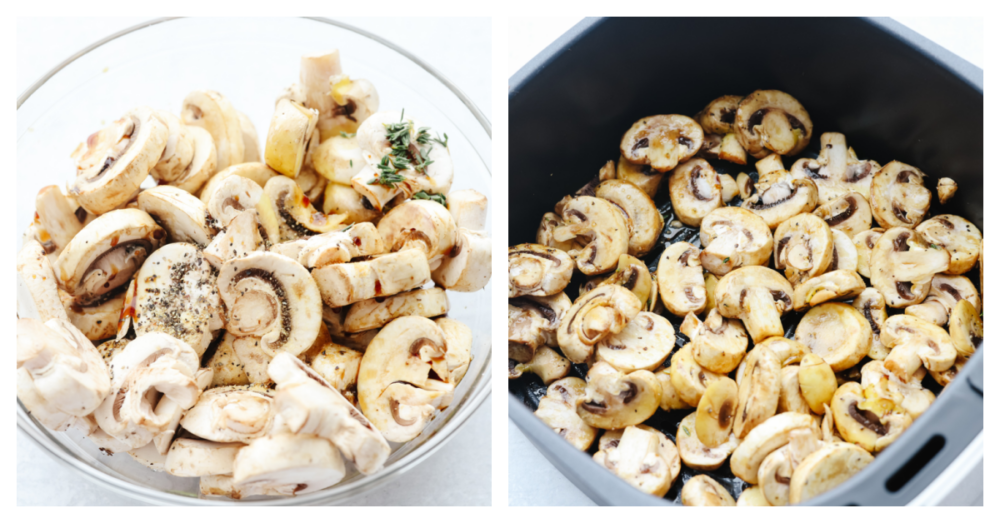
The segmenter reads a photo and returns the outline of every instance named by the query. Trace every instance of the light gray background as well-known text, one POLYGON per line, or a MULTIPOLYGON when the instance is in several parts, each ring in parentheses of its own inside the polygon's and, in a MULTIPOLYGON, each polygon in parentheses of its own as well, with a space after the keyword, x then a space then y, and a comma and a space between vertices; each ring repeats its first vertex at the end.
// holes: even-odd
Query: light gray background
MULTIPOLYGON (((489 505, 491 501, 491 403, 488 399, 448 443, 425 461, 379 490, 356 498, 350 504, 367 505, 489 505)), ((471 98, 487 117, 491 119, 491 19, 443 19, 421 18, 419 24, 403 19, 368 19, 346 18, 340 20, 383 37, 403 47, 428 63, 452 81, 471 98)), ((58 64, 83 48, 103 38, 148 18, 75 18, 19 18, 17 22, 17 89, 18 95, 58 64)), ((92 484, 50 458, 26 437, 17 433, 17 505, 136 505, 141 504, 92 484)))
MULTIPOLYGON (((548 462, 513 423, 508 423, 509 452, 508 487, 509 504, 513 506, 542 505, 593 505, 595 504, 548 462)), ((983 23, 982 19, 958 18, 943 19, 921 18, 898 18, 897 20, 979 67, 983 67, 983 23)), ((509 24, 509 75, 513 75, 533 57, 579 21, 579 17, 555 18, 511 18, 509 24)), ((983 496, 982 463, 945 503, 982 505, 983 496)))

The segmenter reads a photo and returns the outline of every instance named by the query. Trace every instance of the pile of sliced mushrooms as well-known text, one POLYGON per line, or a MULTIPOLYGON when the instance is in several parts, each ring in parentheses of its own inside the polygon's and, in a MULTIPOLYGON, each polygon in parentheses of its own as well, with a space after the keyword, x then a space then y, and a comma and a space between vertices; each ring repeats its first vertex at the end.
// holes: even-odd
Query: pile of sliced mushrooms
POLYGON ((451 400, 472 359, 471 328, 449 317, 448 291, 473 292, 485 288, 491 276, 486 197, 472 189, 451 191, 454 170, 446 140, 399 110, 379 112, 379 97, 371 82, 343 74, 338 51, 302 56, 299 81, 278 96, 261 158, 255 126, 222 93, 194 90, 184 99, 180 115, 140 106, 86 139, 72 154, 77 173, 64 190, 51 185, 38 192, 35 217, 17 259, 20 292, 17 343, 17 397, 39 423, 53 431, 78 430, 106 453, 126 453, 152 469, 183 477, 199 477, 202 496, 295 496, 327 488, 346 477, 345 461, 365 476, 381 471, 394 443, 412 441, 451 400))
MULTIPOLYGON (((696 472, 678 488, 683 505, 787 505, 803 502, 837 486, 871 462, 929 407, 936 395, 923 386, 925 375, 945 387, 982 343, 981 297, 975 283, 963 275, 979 263, 979 289, 982 285, 982 234, 976 226, 958 215, 927 216, 932 198, 924 171, 899 161, 860 160, 842 133, 821 134, 819 156, 798 158, 787 170, 781 157, 800 155, 812 139, 813 123, 803 106, 787 92, 766 90, 715 99, 695 116, 659 115, 639 119, 622 137, 618 164, 610 160, 590 183, 557 203, 553 212, 543 215, 535 243, 509 247, 509 378, 535 374, 547 388, 534 413, 566 441, 639 490, 661 498, 676 485, 683 464, 696 472), (707 472, 727 465, 746 486, 737 499, 707 472), (643 423, 661 412, 691 412, 666 433, 643 423), (746 165, 748 155, 756 160, 756 176, 720 174, 710 161, 746 165), (662 215, 653 200, 665 175, 673 217, 662 215), (577 271, 583 275, 576 300, 570 283, 577 271), (667 233, 687 227, 689 242, 667 233), (650 254, 660 241, 669 244, 658 256, 650 254)), ((957 183, 941 177, 936 190, 942 204, 955 194, 957 183)))

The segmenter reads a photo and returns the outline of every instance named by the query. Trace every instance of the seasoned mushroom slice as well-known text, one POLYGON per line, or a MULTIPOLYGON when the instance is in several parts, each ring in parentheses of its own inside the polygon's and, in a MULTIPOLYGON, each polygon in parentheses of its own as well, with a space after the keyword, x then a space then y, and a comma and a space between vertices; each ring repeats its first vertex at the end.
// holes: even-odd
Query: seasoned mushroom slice
MULTIPOLYGON (((761 163, 765 162, 768 158, 758 162, 758 170, 762 173, 760 180, 756 185, 757 192, 742 202, 741 207, 753 212, 762 218, 772 230, 776 228, 783 222, 799 214, 812 212, 819 203, 818 192, 815 184, 812 180, 796 176, 783 170, 777 171, 769 171, 762 169, 761 163)), ((774 160, 780 163, 780 159, 774 160)))
POLYGON ((584 422, 577 412, 578 406, 584 401, 586 384, 582 379, 575 377, 567 377, 554 382, 548 386, 546 395, 542 397, 534 414, 575 448, 581 451, 588 451, 597 435, 598 430, 584 422))
POLYGON ((526 363, 518 363, 509 358, 509 379, 519 379, 526 371, 535 374, 547 385, 556 380, 564 378, 567 376, 570 369, 570 362, 554 350, 546 346, 543 346, 538 348, 531 360, 526 363))
POLYGON ((623 135, 620 146, 621 155, 627 160, 634 163, 652 166, 656 170, 662 172, 670 171, 680 163, 691 158, 701 149, 704 136, 703 130, 692 118, 680 115, 658 115, 644 118, 634 123, 628 131, 623 135))
POLYGON ((430 200, 410 200, 393 208, 379 221, 378 230, 388 251, 394 252, 406 249, 417 249, 424 253, 432 269, 436 269, 444 257, 451 253, 456 241, 456 225, 453 217, 446 207, 430 200))
POLYGON ((696 475, 685 482, 681 492, 681 501, 684 506, 736 506, 736 502, 725 488, 715 480, 706 475, 696 475))
POLYGON ((758 474, 761 489, 770 506, 787 506, 789 502, 789 483, 795 469, 806 457, 821 447, 821 442, 812 431, 805 429, 796 429, 790 433, 788 444, 772 452, 761 464, 758 474))
POLYGON ((702 471, 708 471, 715 470, 722 466, 739 444, 739 439, 730 431, 725 442, 715 447, 707 447, 698 437, 696 427, 697 412, 692 412, 683 418, 677 429, 676 438, 676 444, 683 464, 695 470, 702 471))
POLYGON ((317 126, 321 133, 324 141, 341 133, 353 133, 357 131, 359 124, 363 122, 374 113, 378 111, 379 105, 379 96, 373 84, 369 80, 359 78, 353 79, 344 74, 336 74, 329 78, 329 95, 333 100, 333 108, 327 113, 321 115, 317 126))
POLYGON ((910 415, 905 413, 895 413, 891 409, 885 410, 881 414, 862 408, 866 401, 862 386, 856 382, 846 382, 838 388, 831 402, 831 406, 837 430, 844 440, 870 452, 879 452, 895 440, 912 422, 910 415))
POLYGON ((589 280, 586 290, 582 290, 580 294, 585 294, 597 286, 602 285, 619 285, 633 292, 643 305, 644 310, 650 310, 658 292, 654 281, 646 265, 640 260, 628 254, 622 254, 619 258, 617 269, 612 275, 602 281, 600 276, 589 280), (590 285, 591 281, 595 285, 590 285))
POLYGON ((936 248, 942 248, 948 252, 951 257, 948 268, 945 273, 955 275, 965 273, 973 268, 980 254, 982 246, 982 234, 976 226, 967 220, 957 215, 938 215, 921 223, 915 229, 928 244, 936 248))
POLYGON ((816 215, 804 213, 789 218, 776 228, 774 236, 776 245, 774 258, 775 268, 784 271, 785 276, 793 286, 797 286, 809 279, 826 272, 832 260, 834 249, 832 232, 828 225, 816 215))
POLYGON ((665 173, 657 170, 647 164, 635 163, 628 161, 623 154, 618 161, 615 176, 618 179, 632 183, 640 188, 651 198, 655 197, 659 186, 665 173))
POLYGON ((825 408, 830 402, 837 388, 837 381, 831 366, 816 354, 806 354, 799 365, 798 377, 799 387, 803 397, 814 414, 821 415, 825 412, 825 408))
POLYGON ((629 230, 624 213, 607 200, 589 196, 578 196, 565 203, 562 207, 561 213, 565 225, 554 230, 554 238, 558 241, 568 241, 575 238, 584 246, 571 249, 568 253, 576 262, 578 268, 585 274, 590 276, 607 272, 613 268, 621 255, 628 252, 629 230))
POLYGON ((513 299, 508 302, 508 324, 509 358, 522 363, 526 363, 532 359, 535 350, 544 344, 557 346, 557 336, 556 331, 567 311, 572 307, 572 303, 564 292, 550 297, 526 297, 513 299))
POLYGON ((755 214, 742 208, 725 206, 716 209, 703 218, 700 229, 700 241, 704 248, 700 255, 700 260, 703 267, 713 274, 720 277, 739 267, 754 265, 764 265, 768 263, 773 246, 773 237, 770 229, 765 221, 755 214))
POLYGON ((824 303, 808 310, 801 319, 795 331, 795 340, 807 346, 815 354, 821 357, 836 371, 841 371, 852 367, 861 361, 869 352, 872 341, 872 331, 868 320, 854 308, 842 303, 824 303))
POLYGON ((157 110, 153 113, 167 128, 167 137, 162 155, 149 173, 159 182, 171 183, 178 179, 192 161, 194 157, 194 139, 189 127, 183 124, 180 118, 167 111, 157 110))
POLYGON ((635 256, 641 256, 650 251, 655 244, 664 226, 663 219, 652 199, 648 195, 635 185, 621 180, 607 180, 598 185, 595 191, 595 196, 609 201, 623 210, 632 225, 628 245, 628 254, 635 256))
POLYGON ((210 242, 215 235, 214 229, 208 222, 208 210, 204 203, 190 193, 172 186, 159 186, 142 191, 138 197, 138 208, 144 211, 158 223, 168 234, 168 242, 189 242, 203 248, 210 242))
POLYGON ((285 496, 306 494, 329 487, 339 482, 346 473, 342 457, 332 443, 326 439, 310 435, 283 433, 266 435, 253 441, 238 452, 233 464, 233 487, 239 491, 264 492, 285 496))
POLYGON ((869 452, 855 445, 844 443, 830 443, 811 454, 795 469, 789 488, 789 501, 793 504, 801 503, 834 488, 848 479, 872 462, 874 458, 869 452))
POLYGON ((945 177, 939 179, 937 185, 937 192, 939 200, 942 205, 948 202, 953 197, 956 192, 958 187, 957 182, 950 178, 945 177))
POLYGON ((738 399, 738 389, 736 383, 728 377, 712 383, 708 386, 699 403, 696 413, 695 427, 698 438, 706 447, 713 448, 717 447, 728 441, 733 430, 738 399))
POLYGON ((605 450, 599 450, 594 456, 595 461, 640 491, 659 497, 665 495, 679 474, 681 464, 676 447, 665 435, 657 430, 643 426, 630 426, 625 428, 617 444, 605 450))
POLYGON ((509 284, 508 289, 508 298, 515 298, 521 296, 549 296, 561 293, 568 284, 573 273, 574 266, 573 261, 568 254, 558 249, 531 243, 508 247, 509 284))
POLYGON ((802 158, 793 165, 792 172, 796 175, 807 176, 815 182, 819 191, 820 201, 824 203, 832 202, 853 191, 860 194, 864 199, 868 199, 873 176, 881 167, 877 162, 870 160, 859 161, 853 149, 847 148, 845 135, 838 133, 823 133, 820 138, 821 146, 819 156, 815 159, 802 158))
MULTIPOLYGON (((970 358, 983 342, 983 324, 976 307, 967 300, 963 299, 958 301, 952 309, 949 324, 949 332, 959 358, 970 358)), ((959 364, 956 359, 956 366, 959 364)))
POLYGON ((340 185, 336 183, 329 183, 326 187, 323 202, 323 212, 330 214, 341 214, 346 215, 345 221, 353 223, 364 222, 374 222, 381 216, 381 212, 374 208, 369 200, 350 186, 340 185))
POLYGON ((316 210, 293 179, 277 176, 269 179, 264 187, 264 196, 270 200, 279 218, 280 241, 288 241, 315 234, 329 232, 339 229, 341 222, 347 217, 343 215, 328 215, 316 210))
POLYGON ((272 392, 261 386, 228 386, 209 389, 203 392, 195 405, 183 415, 180 425, 193 434, 207 440, 219 442, 240 442, 247 443, 268 433, 274 421, 274 410, 272 392))
POLYGON ((693 358, 701 366, 713 372, 727 374, 737 367, 743 359, 748 343, 747 333, 739 320, 724 318, 715 308, 708 313, 704 322, 700 321, 694 313, 688 313, 680 327, 680 331, 691 340, 693 358))
POLYGON ((351 179, 366 165, 364 153, 359 147, 356 136, 346 135, 337 135, 324 140, 315 148, 311 150, 311 163, 316 172, 331 182, 347 186, 351 186, 351 179))
POLYGON ((238 113, 226 97, 217 92, 208 90, 196 90, 188 94, 184 100, 181 114, 181 118, 185 125, 203 128, 211 135, 217 150, 217 170, 221 171, 232 165, 244 162, 244 143, 242 126, 238 113))
POLYGON ((664 250, 658 262, 657 275, 659 294, 664 305, 672 314, 683 316, 691 312, 698 314, 704 311, 706 303, 706 293, 704 277, 700 259, 700 250, 692 244, 685 242, 679 242, 671 245, 664 250))
POLYGON ((879 239, 884 234, 885 230, 881 228, 874 228, 869 230, 861 232, 854 236, 852 240, 857 250, 858 255, 857 262, 857 272, 867 278, 871 278, 870 265, 870 258, 871 252, 879 239))
POLYGON ((221 170, 212 176, 204 186, 199 194, 199 198, 208 206, 211 198, 218 190, 222 183, 230 176, 234 175, 242 177, 254 182, 260 187, 264 187, 269 179, 280 175, 264 163, 256 162, 248 162, 231 166, 225 170, 221 170))
POLYGON ((746 266, 728 273, 720 279, 715 292, 715 298, 719 312, 725 317, 742 319, 752 339, 756 343, 772 336, 781 336, 784 332, 781 322, 781 316, 792 308, 792 287, 786 279, 774 270, 757 266, 746 266))
POLYGON ((567 252, 577 247, 574 241, 557 241, 555 238, 555 230, 565 225, 560 216, 552 212, 544 214, 538 230, 536 234, 536 243, 542 245, 558 249, 567 252))
POLYGON ((870 361, 861 368, 861 383, 866 400, 860 407, 883 415, 888 412, 904 412, 909 415, 915 420, 925 412, 935 400, 935 395, 930 391, 923 388, 922 381, 925 373, 918 373, 911 377, 908 382, 902 382, 886 369, 882 361, 870 361))
POLYGON ((367 299, 393 295, 408 290, 419 287, 430 281, 430 271, 426 258, 420 251, 410 249, 404 251, 377 256, 365 261, 327 265, 313 270, 311 274, 317 285, 324 303, 331 307, 339 307, 367 299))
POLYGON ((722 194, 723 202, 727 204, 739 194, 739 190, 735 180, 733 177, 727 174, 720 174, 720 181, 723 187, 722 194))
POLYGON ((794 412, 808 414, 811 412, 811 408, 802 394, 799 382, 799 365, 788 365, 781 368, 780 379, 780 387, 781 387, 777 411, 778 413, 787 412, 794 412))
POLYGON ((718 174, 708 162, 700 158, 696 158, 683 163, 673 170, 668 180, 668 184, 672 206, 679 220, 686 225, 697 227, 701 224, 703 218, 715 209, 723 206, 722 193, 722 184, 718 174))
POLYGON ((946 250, 932 248, 918 233, 903 227, 896 227, 886 231, 878 240, 870 256, 869 265, 872 286, 879 290, 890 307, 901 308, 922 302, 930 292, 932 276, 947 269, 950 258, 946 250))
POLYGON ((557 332, 558 345, 569 360, 575 363, 584 363, 593 353, 595 344, 609 336, 620 333, 642 308, 642 304, 632 292, 618 285, 600 286, 578 298, 562 319, 557 332))
POLYGON ((966 300, 972 305, 977 316, 981 309, 981 303, 978 292, 972 282, 964 276, 950 276, 942 274, 936 274, 931 281, 931 287, 927 297, 922 303, 906 307, 905 313, 917 317, 940 326, 947 324, 952 314, 953 307, 961 300, 966 300))
POLYGON ((149 255, 163 244, 166 234, 148 214, 138 209, 121 209, 102 215, 89 224, 74 237, 59 256, 53 268, 63 289, 73 296, 78 304, 82 306, 99 304, 120 293, 149 255))
POLYGON ((884 323, 881 334, 881 341, 891 351, 884 361, 886 368, 902 381, 907 382, 922 366, 931 371, 945 371, 953 365, 957 354, 956 349, 948 332, 934 324, 909 315, 904 314, 889 317, 884 323))
POLYGON ((255 210, 263 194, 263 188, 251 179, 239 175, 224 177, 206 202, 208 212, 218 223, 218 227, 228 227, 231 221, 247 210, 255 210))
POLYGON ((658 379, 650 371, 640 370, 626 374, 617 370, 605 362, 597 362, 591 366, 587 374, 587 382, 584 400, 577 408, 577 413, 584 422, 593 427, 607 429, 619 429, 641 423, 653 415, 659 406, 661 393, 658 379))
POLYGON ((772 416, 756 427, 741 442, 734 452, 730 460, 730 466, 734 475, 751 484, 759 484, 758 472, 764 459, 774 451, 788 443, 792 432, 798 429, 808 429, 817 439, 821 435, 818 423, 812 415, 792 412, 786 412, 772 416))
POLYGON ((83 333, 89 339, 94 341, 107 339, 116 335, 117 331, 117 324, 123 310, 123 293, 113 296, 103 303, 96 305, 84 307, 74 303, 73 297, 63 291, 59 291, 59 295, 62 300, 68 320, 83 333))
POLYGON ((428 289, 416 289, 385 298, 379 298, 364 300, 352 305, 345 319, 344 328, 347 333, 354 333, 381 327, 395 319, 404 316, 420 316, 430 318, 446 314, 449 309, 447 296, 444 289, 436 287, 428 289))
POLYGON ((955 363, 951 368, 945 371, 938 372, 932 371, 927 372, 937 383, 943 387, 945 387, 951 383, 957 375, 964 367, 968 360, 967 358, 957 355, 955 363))
POLYGON ((675 353, 671 359, 669 376, 672 387, 679 398, 690 407, 697 407, 707 387, 713 382, 725 378, 725 374, 716 373, 702 367, 694 360, 692 353, 692 344, 688 343, 675 353))
POLYGON ((456 238, 454 246, 442 259, 441 264, 432 274, 432 279, 438 284, 449 290, 461 292, 473 292, 484 288, 490 280, 492 272, 492 240, 485 232, 465 229, 460 226, 456 231, 456 238))
POLYGON ((218 290, 227 310, 226 323, 227 331, 239 338, 251 338, 260 343, 259 347, 266 354, 272 357, 282 350, 296 356, 308 349, 316 338, 322 321, 322 303, 319 289, 307 270, 295 261, 280 255, 264 252, 254 252, 242 258, 231 260, 223 265, 217 280, 218 290))
MULTIPOLYGON (((17 269, 19 280, 23 282, 29 292, 31 300, 25 305, 35 313, 30 317, 36 317, 44 322, 53 319, 68 319, 66 310, 63 306, 59 291, 55 274, 42 246, 36 240, 30 240, 25 242, 17 257, 17 269)), ((21 300, 19 295, 19 316, 21 313, 21 300)))
POLYGON ((828 301, 857 297, 865 288, 865 283, 855 271, 841 269, 825 273, 811 278, 795 287, 793 295, 793 306, 796 311, 801 311, 828 301))
POLYGON ((226 230, 216 235, 214 239, 204 248, 203 255, 216 270, 220 269, 225 262, 245 256, 254 251, 260 251, 264 249, 264 239, 261 234, 256 212, 251 209, 243 211, 229 222, 226 230))
POLYGON ((758 90, 745 97, 738 105, 735 118, 736 133, 740 143, 746 151, 756 158, 763 158, 771 151, 783 155, 792 156, 802 151, 811 139, 813 125, 809 115, 801 104, 789 94, 775 90, 758 90))
POLYGON ((881 168, 876 174, 872 181, 870 200, 873 216, 880 226, 887 229, 894 227, 914 228, 924 219, 931 202, 931 191, 924 186, 925 173, 915 167, 897 161, 893 161, 881 168))
POLYGON ((66 196, 58 186, 52 185, 41 188, 35 198, 36 219, 34 224, 41 228, 35 239, 45 248, 46 254, 54 254, 56 257, 69 242, 90 220, 92 216, 74 200, 66 196))
POLYGON ((853 272, 857 272, 858 264, 858 251, 851 238, 844 233, 835 229, 830 229, 833 237, 834 249, 831 262, 827 269, 827 273, 838 270, 847 270, 853 272))
POLYGON ((652 371, 658 368, 669 355, 675 344, 675 335, 673 326, 663 317, 650 312, 639 312, 622 331, 604 338, 595 345, 596 361, 604 361, 620 371, 630 373, 636 370, 645 370, 652 371))
POLYGON ((237 453, 244 445, 240 443, 221 443, 185 438, 178 438, 172 442, 167 453, 164 468, 166 472, 179 477, 197 477, 218 474, 231 474, 234 461, 237 453))
POLYGON ((373 224, 365 222, 354 224, 342 229, 272 246, 271 251, 297 260, 304 266, 308 268, 316 268, 339 263, 347 263, 353 259, 383 254, 386 250, 381 237, 373 224))
POLYGON ((741 380, 738 392, 738 404, 736 409, 733 430, 738 438, 743 439, 757 426, 776 413, 780 392, 780 383, 781 363, 776 355, 768 349, 758 347, 746 354, 746 371, 741 380))
POLYGON ((876 289, 870 287, 863 290, 853 303, 854 308, 860 312, 868 322, 873 334, 872 344, 869 350, 868 356, 874 360, 884 360, 890 351, 880 341, 881 328, 888 316, 887 314, 885 301, 880 292, 876 289))
POLYGON ((734 133, 736 129, 735 123, 737 110, 743 97, 738 95, 724 95, 713 100, 695 116, 695 118, 704 131, 712 134, 723 135, 734 133))
POLYGON ((165 147, 168 135, 167 127, 156 117, 154 111, 147 107, 139 107, 128 112, 120 119, 88 137, 86 144, 81 143, 71 155, 76 163, 76 177, 69 187, 69 195, 74 198, 90 213, 101 215, 126 203, 139 191, 140 185, 160 158, 165 147))
MULTIPOLYGON (((766 347, 774 353, 783 367, 790 365, 799 363, 805 355, 810 353, 810 349, 800 342, 782 337, 772 337, 755 344, 755 348, 766 347)), ((745 366, 741 365, 743 369, 737 371, 737 383, 739 383, 741 378, 742 370, 745 370, 745 366)))
POLYGON ((830 200, 816 208, 813 213, 823 219, 831 229, 841 231, 851 238, 871 228, 872 218, 871 208, 868 201, 861 193, 851 192, 834 199, 830 200))

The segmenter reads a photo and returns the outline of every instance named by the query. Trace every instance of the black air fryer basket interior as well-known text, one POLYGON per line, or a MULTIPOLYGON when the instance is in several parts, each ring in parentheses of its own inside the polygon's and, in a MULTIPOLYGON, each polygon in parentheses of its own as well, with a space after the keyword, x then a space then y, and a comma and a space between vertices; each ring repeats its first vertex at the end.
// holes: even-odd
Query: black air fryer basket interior
MULTIPOLYGON (((778 89, 794 95, 809 112, 814 123, 813 140, 801 156, 815 157, 822 132, 843 132, 860 157, 885 164, 895 159, 918 167, 928 174, 927 187, 946 176, 958 181, 959 191, 947 205, 933 204, 928 215, 959 214, 983 229, 983 72, 896 23, 881 19, 748 19, 611 19, 583 21, 512 77, 509 91, 510 150, 509 245, 532 242, 543 214, 595 176, 603 163, 618 159, 619 139, 637 118, 657 114, 695 114, 714 98, 726 94, 745 94, 757 89, 778 89)), ((982 430, 982 349, 944 392, 929 376, 923 384, 940 396, 933 406, 867 468, 840 487, 811 501, 815 504, 904 504, 921 492, 982 430)), ((550 461, 596 502, 604 504, 677 504, 683 483, 698 472, 686 467, 663 500, 640 493, 592 461, 591 456, 573 449, 531 414, 546 388, 536 376, 529 374, 509 382, 511 418, 550 461)), ((671 228, 672 215, 665 177, 655 200, 667 223, 658 246, 644 259, 652 272, 665 245, 681 240, 699 244, 697 228, 671 228)), ((681 419, 691 411, 676 413, 657 412, 647 423, 673 439, 681 419)), ((729 471, 728 464, 708 474, 727 487, 736 499, 746 485, 729 471)), ((719 173, 746 172, 756 179, 753 157, 746 166, 712 160, 719 173)), ((786 336, 791 338, 800 313, 783 316, 786 336)), ((582 280, 578 273, 566 291, 573 299, 582 280)), ((585 368, 575 365, 570 375, 584 377, 585 368)), ((678 332, 677 349, 688 341, 678 332)), ((976 269, 965 275, 978 284, 976 269)), ((681 319, 667 315, 677 330, 681 319)), ((787 169, 796 158, 782 158, 787 169)))

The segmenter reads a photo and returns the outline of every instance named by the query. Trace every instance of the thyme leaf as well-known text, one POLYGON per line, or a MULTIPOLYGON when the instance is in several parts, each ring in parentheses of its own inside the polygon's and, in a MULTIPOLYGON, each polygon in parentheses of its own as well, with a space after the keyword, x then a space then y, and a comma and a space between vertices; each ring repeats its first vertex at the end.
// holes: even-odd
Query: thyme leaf
POLYGON ((418 200, 429 200, 434 201, 444 206, 447 206, 446 196, 442 194, 427 193, 426 191, 422 190, 418 192, 413 194, 412 198, 418 200))

